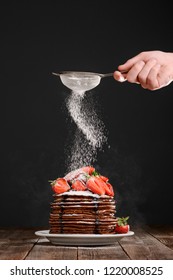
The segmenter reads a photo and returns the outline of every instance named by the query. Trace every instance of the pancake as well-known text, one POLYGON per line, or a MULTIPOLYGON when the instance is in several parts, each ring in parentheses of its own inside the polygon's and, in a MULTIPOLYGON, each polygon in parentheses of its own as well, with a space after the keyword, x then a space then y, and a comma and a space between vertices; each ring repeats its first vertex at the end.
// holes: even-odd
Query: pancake
POLYGON ((53 194, 53 201, 50 206, 50 216, 49 220, 50 228, 50 233, 55 233, 68 234, 72 233, 79 234, 110 234, 114 233, 115 226, 117 222, 116 216, 115 215, 116 211, 115 198, 107 195, 100 195, 94 194, 88 190, 86 191, 79 191, 72 190, 59 194, 53 194))

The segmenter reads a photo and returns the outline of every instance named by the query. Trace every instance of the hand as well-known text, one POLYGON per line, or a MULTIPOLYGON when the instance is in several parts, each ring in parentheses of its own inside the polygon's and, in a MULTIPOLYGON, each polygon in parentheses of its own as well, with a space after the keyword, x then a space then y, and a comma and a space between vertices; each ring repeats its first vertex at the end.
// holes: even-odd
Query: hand
POLYGON ((141 85, 144 89, 154 90, 159 89, 168 85, 173 81, 173 53, 169 53, 160 51, 147 51, 140 53, 134 57, 128 60, 123 64, 118 67, 118 71, 114 71, 114 79, 121 82, 127 81, 131 83, 136 83, 141 85))

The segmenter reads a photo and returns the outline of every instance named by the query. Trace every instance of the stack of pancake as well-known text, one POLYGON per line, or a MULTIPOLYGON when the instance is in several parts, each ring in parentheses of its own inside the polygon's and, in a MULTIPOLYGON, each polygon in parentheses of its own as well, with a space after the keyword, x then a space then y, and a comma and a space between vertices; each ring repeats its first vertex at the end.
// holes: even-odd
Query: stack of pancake
POLYGON ((95 194, 89 191, 75 191, 71 190, 60 194, 53 194, 53 202, 51 203, 50 220, 49 218, 50 229, 50 233, 61 234, 110 234, 114 233, 115 227, 117 220, 115 215, 116 211, 115 201, 113 197, 106 195, 101 195, 95 194))

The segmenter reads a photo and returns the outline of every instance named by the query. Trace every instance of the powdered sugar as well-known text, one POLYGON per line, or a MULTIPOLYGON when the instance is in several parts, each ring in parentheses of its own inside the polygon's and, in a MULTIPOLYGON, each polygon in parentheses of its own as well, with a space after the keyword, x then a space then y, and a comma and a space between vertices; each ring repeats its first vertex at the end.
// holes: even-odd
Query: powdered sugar
POLYGON ((71 137, 72 137, 72 144, 68 152, 67 161, 67 167, 68 171, 73 170, 85 165, 91 165, 96 159, 97 155, 97 151, 102 149, 103 145, 107 140, 105 133, 105 128, 103 122, 99 118, 95 110, 93 102, 90 103, 89 98, 86 102, 85 91, 79 90, 81 91, 71 91, 71 93, 66 100, 66 105, 70 116, 76 125, 76 130, 71 137))
MULTIPOLYGON (((82 191, 70 190, 70 191, 59 194, 56 196, 61 196, 66 195, 71 196, 69 195, 84 196, 91 196, 96 198, 100 198, 100 195, 92 193, 92 192, 88 190, 82 191)), ((106 195, 102 195, 102 197, 107 197, 106 195)))

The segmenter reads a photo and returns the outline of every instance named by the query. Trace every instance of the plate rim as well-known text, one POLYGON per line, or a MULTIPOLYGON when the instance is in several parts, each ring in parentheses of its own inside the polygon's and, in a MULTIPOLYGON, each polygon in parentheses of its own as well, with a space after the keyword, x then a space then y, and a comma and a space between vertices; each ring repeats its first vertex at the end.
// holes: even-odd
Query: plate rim
POLYGON ((117 233, 113 234, 60 234, 62 233, 57 234, 49 233, 49 230, 38 230, 40 231, 35 231, 35 235, 42 237, 46 237, 51 238, 51 237, 56 238, 54 237, 61 238, 73 238, 77 237, 84 238, 93 238, 100 239, 98 238, 104 239, 102 238, 109 237, 111 238, 116 237, 114 238, 122 237, 131 236, 135 234, 133 230, 132 232, 131 229, 128 233, 116 234, 117 233))

